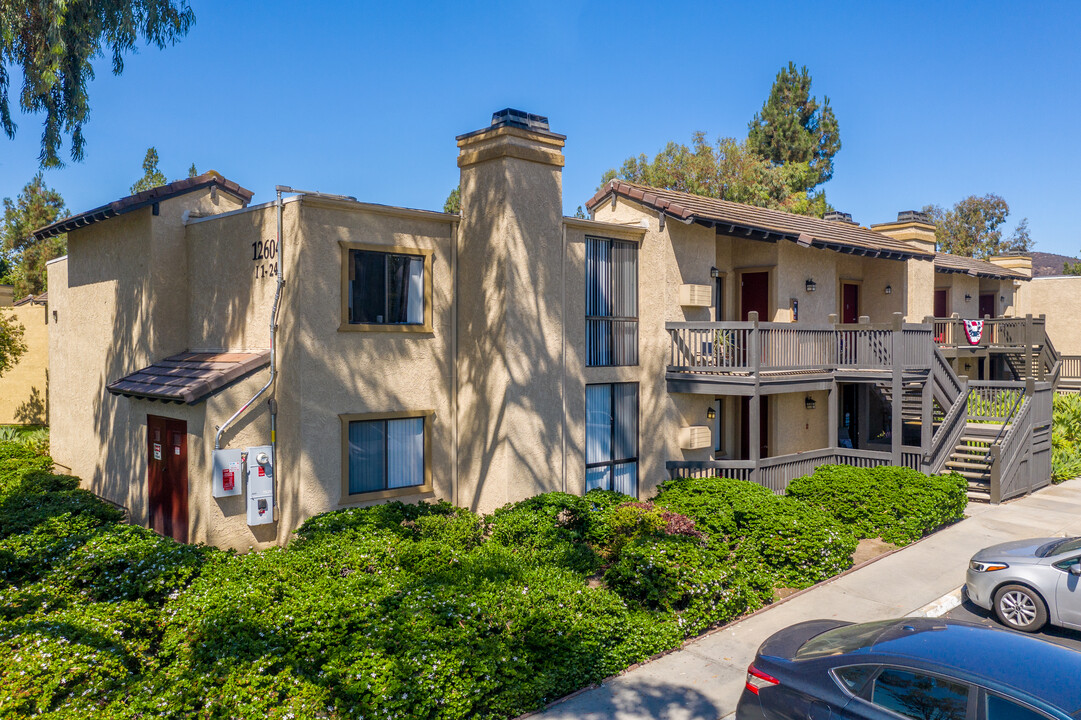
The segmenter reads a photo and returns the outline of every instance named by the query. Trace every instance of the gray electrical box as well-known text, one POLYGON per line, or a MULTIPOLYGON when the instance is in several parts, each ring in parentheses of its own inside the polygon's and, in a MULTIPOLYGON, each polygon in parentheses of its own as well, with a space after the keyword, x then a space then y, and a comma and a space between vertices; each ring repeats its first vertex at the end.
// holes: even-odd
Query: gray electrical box
POLYGON ((274 523, 274 481, 273 450, 272 446, 257 446, 246 449, 247 457, 247 521, 250 526, 274 523))
POLYGON ((244 473, 244 467, 242 453, 245 451, 238 449, 218 449, 213 451, 213 480, 212 495, 216 498, 235 496, 241 495, 243 491, 244 473))

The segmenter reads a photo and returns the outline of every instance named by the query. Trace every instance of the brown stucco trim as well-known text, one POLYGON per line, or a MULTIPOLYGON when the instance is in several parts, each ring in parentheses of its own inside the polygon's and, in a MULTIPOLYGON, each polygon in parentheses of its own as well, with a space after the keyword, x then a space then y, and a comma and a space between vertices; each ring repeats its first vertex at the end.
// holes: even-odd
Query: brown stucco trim
POLYGON ((341 426, 341 487, 340 506, 351 506, 372 501, 416 495, 431 494, 433 490, 431 460, 431 439, 432 433, 431 420, 435 414, 434 409, 411 411, 397 411, 377 413, 343 414, 339 415, 341 426), (349 494, 349 422, 398 419, 424 418, 424 484, 416 486, 353 494, 349 494))
MULTIPOLYGON (((453 223, 459 221, 459 214, 361 202, 355 200, 330 198, 305 195, 301 195, 294 198, 304 206, 308 207, 329 209, 385 215, 399 218, 423 220, 433 222, 453 223)), ((266 204, 272 207, 273 203, 266 204)))
POLYGON ((345 241, 338 241, 341 248, 341 283, 340 287, 341 305, 339 332, 433 333, 432 281, 433 275, 432 268, 434 249, 403 246, 395 246, 345 241), (424 323, 418 325, 359 323, 351 323, 349 319, 348 297, 351 268, 349 261, 349 255, 352 250, 368 251, 389 254, 404 254, 424 257, 424 323))
POLYGON ((628 225, 578 218, 564 217, 563 220, 565 228, 583 231, 587 235, 606 235, 616 239, 642 242, 647 232, 647 228, 641 225, 628 225))

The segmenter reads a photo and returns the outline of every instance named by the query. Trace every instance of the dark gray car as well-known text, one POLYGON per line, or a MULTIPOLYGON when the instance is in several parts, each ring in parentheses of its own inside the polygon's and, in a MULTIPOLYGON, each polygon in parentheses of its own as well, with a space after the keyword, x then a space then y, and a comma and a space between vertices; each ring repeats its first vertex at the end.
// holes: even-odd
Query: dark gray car
POLYGON ((1008 627, 1027 632, 1036 632, 1048 623, 1062 627, 1081 630, 1081 537, 1031 539, 1000 544, 983 549, 972 557, 967 571, 965 591, 969 599, 978 606, 994 611, 999 620, 1008 627))

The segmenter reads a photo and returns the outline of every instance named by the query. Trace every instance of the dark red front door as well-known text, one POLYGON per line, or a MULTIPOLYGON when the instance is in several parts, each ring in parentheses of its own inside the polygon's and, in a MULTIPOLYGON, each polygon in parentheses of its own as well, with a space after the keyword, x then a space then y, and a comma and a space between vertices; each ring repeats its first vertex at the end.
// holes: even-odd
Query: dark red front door
POLYGON ((857 323, 859 318, 859 286, 855 284, 846 284, 842 285, 842 322, 848 324, 857 323))
POLYGON ((169 418, 147 415, 148 457, 148 496, 150 528, 157 532, 181 542, 188 542, 188 485, 186 431, 186 422, 169 418))
POLYGON ((993 318, 996 316, 995 311, 995 300, 994 293, 987 293, 979 295, 979 317, 981 318, 988 317, 993 318))
POLYGON ((948 312, 947 289, 939 289, 934 291, 934 317, 939 318, 944 318, 948 316, 948 312))
POLYGON ((741 277, 741 301, 740 306, 741 320, 747 321, 750 312, 755 310, 758 314, 759 320, 765 322, 771 319, 768 314, 769 307, 768 298, 768 271, 743 273, 741 277))

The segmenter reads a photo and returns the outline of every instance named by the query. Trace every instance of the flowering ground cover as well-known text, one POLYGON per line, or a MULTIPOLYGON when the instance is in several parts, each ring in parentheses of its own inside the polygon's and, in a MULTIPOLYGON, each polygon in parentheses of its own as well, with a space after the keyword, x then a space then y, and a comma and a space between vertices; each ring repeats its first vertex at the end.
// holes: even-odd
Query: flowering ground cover
MULTIPOLYGON (((26 447, 0 441, 0 717, 103 718, 509 718, 538 707, 770 602, 777 587, 804 587, 847 568, 855 545, 853 513, 873 513, 878 529, 889 514, 863 500, 849 502, 842 520, 816 500, 779 497, 753 484, 725 479, 671 481, 649 502, 597 490, 583 497, 551 493, 515 503, 484 517, 445 503, 410 505, 398 503, 328 513, 308 520, 288 547, 241 555, 211 548, 183 545, 122 522, 118 511, 78 487, 77 479, 50 473, 51 460, 26 447)), ((954 499, 930 503, 923 532, 960 517, 965 486, 953 479, 917 475, 907 477, 914 493, 954 499)), ((921 534, 907 526, 904 539, 921 534)))

